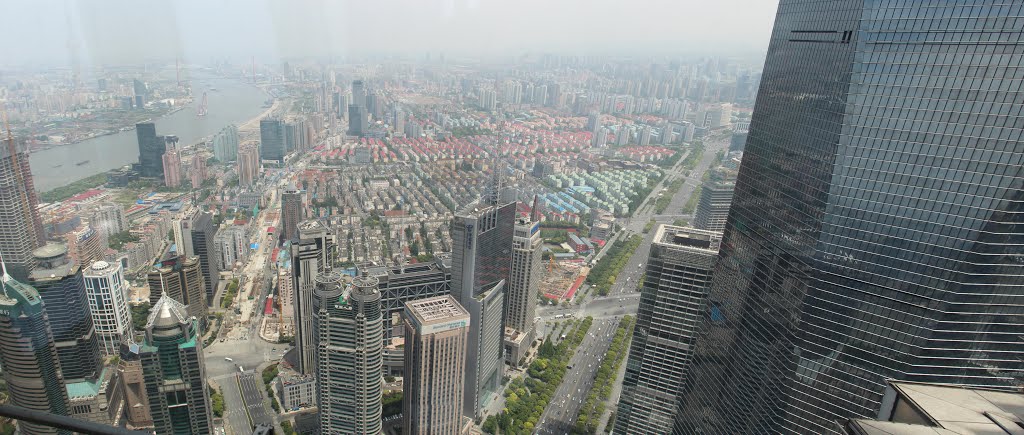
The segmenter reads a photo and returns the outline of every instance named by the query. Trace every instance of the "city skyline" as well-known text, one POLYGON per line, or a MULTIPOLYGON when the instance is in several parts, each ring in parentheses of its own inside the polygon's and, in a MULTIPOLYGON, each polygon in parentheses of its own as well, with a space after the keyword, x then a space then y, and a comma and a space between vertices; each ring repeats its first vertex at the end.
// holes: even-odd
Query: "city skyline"
POLYGON ((504 435, 754 433, 856 434, 911 424, 966 435, 965 420, 995 434, 1024 423, 1024 368, 1024 263, 1022 99, 1024 2, 896 0, 681 1, 514 3, 473 0, 377 3, 301 1, 55 2, 0 4, 14 22, 0 33, 18 42, 1 47, 0 84, 8 140, 0 156, 0 355, 9 391, 0 401, 42 411, 40 425, 0 418, 0 432, 57 433, 44 419, 162 433, 476 433, 504 435), (936 391, 966 400, 962 407, 908 402, 936 391))

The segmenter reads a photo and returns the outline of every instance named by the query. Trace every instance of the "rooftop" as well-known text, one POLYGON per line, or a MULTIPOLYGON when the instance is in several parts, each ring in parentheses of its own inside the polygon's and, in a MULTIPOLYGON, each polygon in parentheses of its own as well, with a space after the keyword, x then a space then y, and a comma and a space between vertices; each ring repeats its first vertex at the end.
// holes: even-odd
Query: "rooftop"
POLYGON ((654 239, 656 243, 687 248, 695 251, 699 251, 717 253, 718 249, 717 245, 720 244, 721 234, 717 232, 687 227, 682 227, 670 225, 660 225, 657 230, 654 239))
POLYGON ((430 298, 415 300, 406 303, 406 308, 408 312, 412 314, 418 324, 429 324, 439 322, 447 321, 464 317, 468 318, 469 314, 456 300, 449 295, 445 295, 430 298))
POLYGON ((897 435, 939 434, 982 435, 1011 434, 1024 434, 1024 393, 980 388, 899 381, 890 381, 879 416, 879 421, 856 419, 849 421, 846 425, 848 433, 860 435, 892 434, 897 435))

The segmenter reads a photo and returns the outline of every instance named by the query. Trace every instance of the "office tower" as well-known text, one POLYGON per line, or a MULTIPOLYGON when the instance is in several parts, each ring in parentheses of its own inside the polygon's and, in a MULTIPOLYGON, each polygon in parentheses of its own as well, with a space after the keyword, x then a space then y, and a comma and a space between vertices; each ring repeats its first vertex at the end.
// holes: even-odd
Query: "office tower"
POLYGON ((233 123, 220 131, 213 139, 213 148, 214 156, 220 163, 226 163, 237 159, 239 145, 238 128, 233 123))
POLYGON ((139 174, 144 177, 160 178, 163 177, 163 164, 162 157, 166 151, 166 142, 162 136, 157 136, 156 131, 155 124, 151 123, 140 123, 136 125, 136 131, 139 150, 139 174))
POLYGON ((1009 388, 1020 382, 1024 304, 1024 266, 1019 259, 1019 170, 1024 148, 1017 130, 1005 123, 1024 108, 1017 84, 1024 45, 1004 42, 1001 35, 1024 32, 1024 22, 1003 19, 1021 9, 1018 3, 914 4, 910 2, 841 2, 830 8, 811 1, 783 0, 780 4, 722 246, 695 351, 676 429, 680 433, 835 433, 837 419, 874 416, 882 403, 887 379, 1009 388))
POLYGON ((352 102, 349 104, 361 107, 366 107, 366 92, 363 80, 354 80, 352 83, 352 102))
POLYGON ((378 287, 382 295, 381 305, 383 313, 384 337, 385 346, 391 344, 396 324, 392 321, 404 312, 406 303, 413 300, 446 295, 450 294, 451 274, 451 266, 450 261, 439 258, 432 262, 402 265, 388 267, 384 266, 378 266, 366 263, 358 265, 358 275, 363 276, 371 276, 378 279, 378 287))
MULTIPOLYGON (((131 335, 119 344, 119 360, 117 366, 117 379, 119 383, 120 393, 118 397, 124 411, 127 429, 151 428, 153 424, 146 388, 141 356, 141 347, 131 335)), ((111 406, 117 405, 116 401, 111 406)))
POLYGON ((303 218, 304 205, 303 202, 303 192, 293 187, 284 191, 281 196, 281 233, 283 240, 294 240, 298 235, 298 224, 303 218))
POLYGON ((212 213, 203 211, 196 214, 190 225, 191 255, 198 257, 201 270, 204 278, 206 301, 211 303, 219 280, 219 269, 217 265, 215 240, 217 228, 212 221, 212 213))
MULTIPOLYGON (((180 151, 175 147, 168 147, 162 157, 163 173, 165 186, 173 188, 177 188, 181 185, 182 177, 182 169, 180 151)), ((171 145, 169 141, 167 145, 171 145)))
POLYGON ((335 272, 319 273, 315 280, 314 309, 316 313, 314 336, 316 340, 315 350, 318 406, 320 413, 320 433, 378 434, 382 431, 381 406, 383 383, 382 377, 383 329, 377 280, 372 277, 356 277, 350 287, 345 286, 341 275, 335 272))
POLYGON ((540 278, 542 271, 542 240, 540 236, 540 223, 535 214, 535 219, 525 218, 518 219, 514 228, 510 274, 505 293, 504 313, 505 333, 504 342, 506 359, 514 368, 523 359, 534 338, 534 322, 540 278))
POLYGON ((101 259, 106 243, 105 241, 101 247, 101 235, 90 226, 86 224, 82 224, 65 235, 70 256, 72 260, 79 264, 88 264, 101 259))
POLYGON ((260 169, 260 159, 258 147, 253 144, 247 144, 240 147, 238 154, 237 166, 237 170, 239 178, 239 184, 242 186, 250 186, 254 184, 258 178, 260 169))
POLYGON ((694 218, 693 227, 721 233, 724 229, 726 220, 732 202, 735 185, 736 171, 722 167, 718 167, 710 172, 708 180, 703 183, 701 193, 694 218))
POLYGON ((204 181, 208 178, 207 161, 205 156, 199 154, 195 154, 191 157, 189 174, 192 188, 195 189, 199 189, 204 181))
POLYGON ((139 357, 143 371, 150 412, 156 434, 212 434, 212 416, 210 398, 206 380, 201 328, 198 319, 188 314, 185 306, 168 296, 162 296, 154 305, 147 321, 144 341, 139 347, 139 357))
POLYGON ((503 342, 504 332, 503 317, 505 289, 510 272, 513 231, 515 223, 516 204, 512 203, 500 206, 495 203, 478 203, 457 214, 452 227, 453 252, 452 281, 452 296, 471 314, 471 325, 468 344, 463 414, 470 418, 478 417, 483 406, 490 402, 499 389, 503 373, 503 342))
POLYGON ((403 317, 406 341, 405 346, 403 392, 403 413, 402 434, 460 435, 462 426, 462 405, 464 384, 466 351, 470 321, 470 314, 449 295, 408 301, 403 317))
POLYGON ((285 145, 284 124, 282 120, 275 118, 267 118, 260 121, 260 139, 259 156, 261 160, 267 160, 282 161, 286 153, 285 145))
POLYGON ((721 234, 710 231, 666 225, 660 225, 655 233, 644 275, 637 318, 626 366, 626 370, 614 428, 615 434, 666 434, 671 432, 674 420, 676 401, 686 377, 686 367, 692 355, 695 328, 717 256, 721 234))
POLYGON ((195 257, 187 257, 169 252, 162 260, 157 262, 147 274, 147 279, 150 289, 150 301, 154 306, 164 294, 186 306, 188 315, 196 317, 199 322, 200 330, 205 330, 208 311, 204 280, 199 258, 195 257))
POLYGON ((38 266, 30 273, 28 282, 38 293, 44 302, 60 364, 64 381, 69 383, 96 379, 102 365, 98 342, 88 305, 82 272, 79 265, 69 260, 66 244, 50 243, 32 252, 38 266))
POLYGON ((308 220, 299 224, 298 233, 298 240, 291 244, 292 286, 294 293, 295 343, 297 359, 295 367, 298 372, 305 375, 315 374, 317 367, 314 355, 315 341, 313 326, 316 313, 313 309, 315 279, 318 274, 328 271, 333 267, 335 246, 335 237, 325 224, 317 220, 308 220))
POLYGON ((129 226, 122 207, 116 204, 105 204, 97 207, 89 219, 89 223, 92 228, 100 232, 106 237, 127 230, 129 226))
POLYGON ((232 270, 238 262, 244 261, 249 250, 249 243, 245 233, 245 227, 232 225, 224 229, 218 230, 214 238, 215 251, 216 255, 216 263, 219 270, 226 271, 232 270))
POLYGON ((105 261, 97 261, 83 272, 86 293, 93 324, 98 338, 101 352, 106 356, 118 356, 121 342, 124 338, 132 336, 133 331, 132 321, 127 301, 128 284, 125 280, 120 262, 109 263, 105 261))
POLYGON ((748 133, 745 131, 741 132, 734 132, 731 137, 729 151, 732 152, 737 151, 741 152, 744 151, 745 145, 747 139, 748 133))
POLYGON ((368 127, 366 107, 353 104, 349 106, 349 128, 348 135, 352 136, 361 137, 367 133, 368 127))
POLYGON ((41 246, 45 237, 41 220, 37 211, 38 200, 29 163, 29 156, 23 142, 8 141, 5 145, 0 145, 0 222, 4 223, 0 228, 0 253, 10 274, 16 279, 24 281, 35 264, 32 251, 41 246))
MULTIPOLYGON (((69 401, 63 380, 60 363, 44 304, 34 288, 5 275, 2 280, 3 293, 0 297, 0 358, 11 404, 33 410, 59 415, 69 415, 69 401)), ((69 434, 71 433, 21 420, 19 427, 23 434, 69 434)))
POLYGON ((135 103, 136 108, 142 109, 147 101, 149 93, 148 87, 145 82, 139 79, 133 79, 133 88, 135 103))

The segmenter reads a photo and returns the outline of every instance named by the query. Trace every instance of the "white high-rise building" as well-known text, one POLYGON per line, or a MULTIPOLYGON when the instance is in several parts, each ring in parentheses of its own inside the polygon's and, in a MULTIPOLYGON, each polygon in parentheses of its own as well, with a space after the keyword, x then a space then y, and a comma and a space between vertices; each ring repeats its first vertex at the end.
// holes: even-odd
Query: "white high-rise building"
POLYGON ((133 333, 132 320, 127 301, 128 285, 123 276, 123 272, 120 262, 109 263, 105 261, 97 261, 85 270, 83 274, 86 292, 93 322, 100 346, 101 352, 106 356, 112 356, 119 355, 120 344, 125 337, 131 337, 133 333))
POLYGON ((312 298, 315 314, 314 330, 318 408, 320 412, 320 433, 325 434, 380 434, 382 429, 383 351, 383 327, 381 309, 381 295, 376 277, 356 277, 351 286, 346 286, 340 274, 329 272, 318 274, 315 279, 315 294, 312 298))

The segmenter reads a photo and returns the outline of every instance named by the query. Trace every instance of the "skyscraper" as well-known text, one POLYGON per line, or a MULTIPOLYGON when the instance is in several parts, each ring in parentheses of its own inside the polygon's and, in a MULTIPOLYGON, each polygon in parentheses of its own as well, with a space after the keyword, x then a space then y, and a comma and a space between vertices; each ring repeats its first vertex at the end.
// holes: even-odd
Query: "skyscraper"
POLYGON ((365 106, 361 106, 352 104, 348 107, 349 113, 349 126, 348 135, 353 136, 362 137, 367 132, 368 126, 367 114, 365 106))
POLYGON ((302 220, 304 208, 303 205, 303 192, 295 188, 291 188, 284 191, 281 196, 281 232, 283 240, 294 240, 298 235, 298 223, 302 220))
POLYGON ((206 384, 205 365, 203 357, 203 347, 198 319, 187 314, 186 307, 168 296, 160 298, 153 307, 147 322, 144 342, 139 347, 139 356, 143 370, 150 411, 156 433, 163 434, 199 435, 212 433, 212 416, 209 392, 206 384))
POLYGON ((219 270, 216 256, 217 252, 215 242, 217 228, 212 221, 212 212, 197 212, 190 226, 191 247, 194 254, 199 260, 200 267, 203 272, 206 301, 211 302, 213 298, 219 278, 219 270))
POLYGON ((318 274, 328 271, 333 266, 335 245, 334 234, 319 220, 307 220, 298 225, 299 238, 291 246, 291 258, 294 299, 295 337, 295 354, 297 358, 295 369, 302 374, 311 375, 315 373, 317 367, 313 349, 315 348, 314 323, 315 312, 313 306, 315 279, 318 274))
POLYGON ((163 177, 163 162, 162 157, 166 151, 166 142, 162 136, 157 136, 156 131, 155 124, 151 123, 140 123, 136 125, 136 131, 139 150, 139 172, 142 177, 163 177))
POLYGON ((641 297, 614 428, 615 434, 667 434, 673 427, 677 396, 686 377, 685 370, 691 357, 695 326, 700 315, 700 307, 711 281, 711 274, 717 257, 720 234, 716 232, 661 224, 655 232, 644 277, 641 297))
POLYGON ((206 326, 208 308, 203 275, 199 259, 195 257, 188 257, 172 254, 168 254, 160 261, 156 263, 146 276, 150 289, 150 301, 154 306, 164 294, 186 306, 187 314, 198 319, 200 330, 205 330, 206 326))
POLYGON ((261 166, 260 161, 259 148, 252 144, 248 144, 240 147, 238 155, 237 166, 237 170, 239 177, 239 185, 244 186, 251 186, 258 180, 259 172, 261 166))
POLYGON ((205 156, 200 154, 194 154, 191 159, 189 173, 192 189, 199 189, 204 181, 208 178, 207 160, 205 156))
POLYGON ((510 271, 516 208, 514 203, 499 206, 492 202, 469 205, 468 210, 457 214, 452 226, 453 254, 452 281, 452 296, 470 313, 471 319, 467 356, 463 415, 472 418, 479 417, 482 408, 493 399, 500 386, 504 368, 503 349, 504 325, 503 318, 505 291, 510 271))
POLYGON ((462 413, 466 352, 470 322, 470 314, 449 295, 408 301, 404 314, 405 344, 403 393, 403 421, 402 434, 418 434, 456 435, 461 434, 462 413))
POLYGON ((510 273, 504 305, 505 345, 506 360, 513 366, 517 366, 534 339, 534 322, 540 278, 542 271, 542 240, 540 236, 540 222, 525 218, 519 218, 514 228, 510 273))
POLYGON ((822 3, 804 0, 783 0, 780 4, 714 278, 704 309, 694 356, 675 429, 679 433, 834 433, 838 419, 876 415, 888 379, 1009 388, 1020 383, 1024 305, 1024 264, 1020 259, 1020 168, 1024 158, 1024 145, 1013 122, 1024 107, 1018 84, 1024 71, 1018 68, 1024 45, 1003 38, 1024 32, 1024 21, 1004 18, 1021 12, 1021 3, 972 2, 957 4, 903 1, 822 3))
POLYGON ((366 107, 366 91, 365 86, 363 80, 354 80, 352 83, 352 100, 350 104, 361 107, 366 107))
POLYGON ((320 273, 315 280, 314 308, 316 312, 315 327, 317 372, 317 397, 320 414, 320 433, 378 434, 382 431, 381 404, 383 389, 382 375, 383 331, 379 292, 376 277, 356 277, 351 286, 346 287, 339 273, 320 273))
POLYGON ((259 155, 261 160, 271 160, 282 161, 286 153, 284 124, 282 120, 275 118, 260 119, 260 151, 259 155))
POLYGON ((180 187, 183 175, 180 152, 176 147, 168 147, 162 156, 162 161, 164 181, 165 186, 173 188, 180 187))
MULTIPOLYGON (((0 360, 11 403, 24 408, 60 415, 69 415, 69 402, 54 341, 44 304, 38 293, 30 286, 5 276, 2 280, 3 291, 0 295, 0 360)), ((70 431, 63 431, 21 420, 19 427, 22 433, 31 435, 40 434, 70 434, 70 431)))
POLYGON ((0 228, 0 255, 6 264, 8 272, 16 279, 23 281, 27 279, 29 272, 34 266, 33 250, 41 246, 44 239, 42 223, 37 211, 38 200, 34 185, 27 152, 24 143, 10 140, 0 146, 0 222, 4 223, 0 228))
POLYGON ((736 174, 734 170, 721 167, 711 171, 708 179, 702 184, 702 188, 694 218, 693 226, 700 229, 720 232, 724 230, 726 220, 732 200, 736 174))
POLYGON ((213 139, 213 147, 214 157, 223 164, 237 159, 239 145, 238 128, 233 123, 220 131, 213 139))
POLYGON ((93 323, 99 342, 102 353, 107 356, 115 356, 119 354, 121 341, 127 337, 131 337, 133 333, 132 321, 127 302, 128 285, 124 278, 120 262, 110 263, 103 261, 97 261, 83 272, 86 294, 93 323))
POLYGON ((44 302, 58 355, 64 381, 68 383, 97 379, 102 363, 100 356, 99 345, 90 313, 82 272, 79 265, 69 259, 65 244, 50 243, 34 251, 37 265, 30 275, 28 282, 38 293, 44 302))

